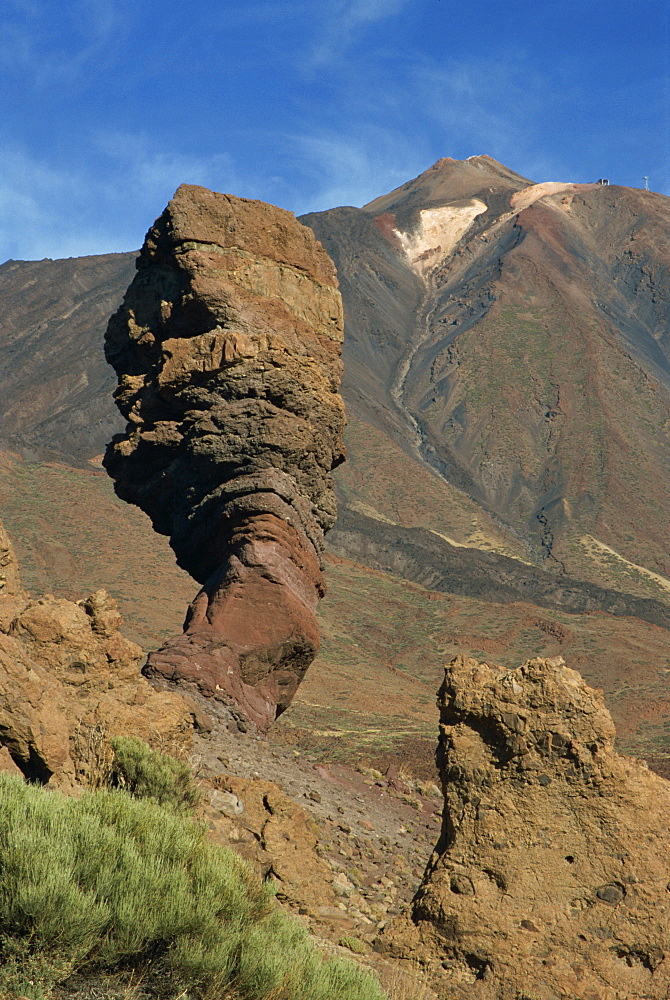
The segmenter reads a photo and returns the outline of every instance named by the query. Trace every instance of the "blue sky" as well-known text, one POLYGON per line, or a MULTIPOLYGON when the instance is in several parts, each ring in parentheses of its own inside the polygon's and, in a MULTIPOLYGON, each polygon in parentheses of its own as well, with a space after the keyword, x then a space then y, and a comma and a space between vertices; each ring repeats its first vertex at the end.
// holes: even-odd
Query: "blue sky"
POLYGON ((533 180, 590 181, 602 176, 639 188, 648 174, 651 189, 670 195, 670 6, 666 0, 457 0, 199 0, 2 0, 0 7, 0 260, 56 257, 134 249, 181 181, 269 201, 300 213, 347 204, 359 205, 415 176, 443 155, 461 158, 486 152, 533 180))

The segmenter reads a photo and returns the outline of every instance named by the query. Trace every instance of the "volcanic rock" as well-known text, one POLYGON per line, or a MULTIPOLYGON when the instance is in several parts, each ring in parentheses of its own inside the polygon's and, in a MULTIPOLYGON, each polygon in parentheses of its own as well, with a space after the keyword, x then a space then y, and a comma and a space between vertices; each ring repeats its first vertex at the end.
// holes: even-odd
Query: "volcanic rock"
POLYGON ((442 834, 408 916, 398 920, 387 933, 383 945, 393 955, 435 964, 450 997, 495 1000, 579 998, 598 1000, 663 1000, 670 995, 670 785, 637 760, 620 756, 614 751, 615 728, 598 692, 588 687, 579 674, 565 666, 562 658, 534 659, 511 671, 460 656, 448 666, 439 695, 441 718, 438 758, 445 800, 442 834))
POLYGON ((101 590, 77 603, 48 596, 33 600, 25 593, 0 596, 0 745, 3 749, 0 768, 18 768, 28 780, 66 789, 80 783, 91 787, 101 782, 110 759, 109 737, 131 733, 162 749, 179 750, 189 746, 193 715, 184 700, 173 692, 156 692, 140 673, 141 649, 118 632, 121 621, 114 600, 101 590))
POLYGON ((260 868, 264 877, 272 876, 277 882, 277 897, 295 909, 307 906, 311 913, 324 906, 334 907, 337 902, 332 886, 333 878, 332 871, 318 853, 319 838, 317 825, 309 813, 281 791, 277 784, 262 778, 242 778, 231 775, 222 775, 209 782, 210 789, 204 798, 203 813, 210 826, 210 837, 215 841, 230 846, 260 868))
MULTIPOLYGON (((351 458, 340 478, 342 504, 377 516, 377 533, 391 520, 396 538, 386 539, 387 563, 397 550, 398 532, 419 526, 448 536, 464 547, 462 560, 475 548, 516 557, 563 579, 572 577, 640 596, 668 600, 669 558, 670 381, 670 198, 647 191, 594 184, 532 183, 484 155, 462 161, 442 159, 423 174, 361 208, 339 208, 303 217, 336 262, 347 319, 343 392, 351 422, 351 458), (424 474, 431 469, 439 477, 439 488, 424 474)), ((358 560, 356 542, 344 554, 358 560)))
POLYGON ((343 460, 344 407, 338 394, 343 320, 334 267, 313 234, 285 210, 184 184, 149 232, 137 263, 138 272, 107 331, 107 356, 119 375, 117 404, 129 422, 126 433, 113 439, 104 461, 120 496, 147 511, 157 530, 169 535, 179 564, 204 586, 188 610, 183 633, 148 658, 147 675, 196 684, 203 693, 236 705, 262 729, 288 706, 320 643, 314 610, 324 591, 320 562, 324 536, 337 514, 330 471, 343 460))

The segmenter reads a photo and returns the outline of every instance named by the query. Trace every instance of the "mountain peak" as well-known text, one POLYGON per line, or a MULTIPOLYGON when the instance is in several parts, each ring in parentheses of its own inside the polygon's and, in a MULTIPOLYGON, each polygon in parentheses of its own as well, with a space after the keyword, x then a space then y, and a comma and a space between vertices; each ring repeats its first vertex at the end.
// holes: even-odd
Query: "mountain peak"
POLYGON ((463 165, 470 164, 480 168, 486 168, 496 170, 502 175, 513 175, 517 177, 521 177, 521 175, 515 174, 499 161, 487 154, 476 154, 460 160, 450 157, 443 157, 438 160, 428 169, 432 171, 456 165, 463 165))
POLYGON ((484 154, 458 160, 448 157, 441 158, 420 175, 388 193, 363 206, 364 211, 377 215, 387 212, 395 213, 400 211, 404 214, 414 214, 417 210, 444 205, 456 201, 472 198, 485 192, 489 195, 501 193, 513 193, 531 185, 532 181, 511 170, 488 155, 484 154))

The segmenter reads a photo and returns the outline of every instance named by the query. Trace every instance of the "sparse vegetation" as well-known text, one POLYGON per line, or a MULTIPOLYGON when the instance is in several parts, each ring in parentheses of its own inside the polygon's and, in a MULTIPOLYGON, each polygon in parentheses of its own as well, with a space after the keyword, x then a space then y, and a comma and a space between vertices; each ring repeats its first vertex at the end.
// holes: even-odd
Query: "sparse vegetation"
POLYGON ((139 738, 115 737, 109 740, 115 755, 111 765, 109 783, 113 787, 122 788, 136 798, 152 799, 160 805, 182 812, 192 812, 201 797, 195 784, 191 770, 187 763, 153 750, 139 738))
POLYGON ((353 936, 346 936, 341 938, 339 942, 340 946, 347 949, 353 953, 363 955, 368 953, 369 949, 367 945, 357 937, 353 936))
POLYGON ((382 1000, 383 993, 371 976, 354 965, 335 959, 324 961, 304 930, 275 905, 272 885, 262 881, 237 854, 205 843, 203 828, 192 820, 149 800, 136 800, 121 790, 89 792, 77 799, 26 784, 16 777, 0 776, 0 997, 46 998, 76 971, 93 976, 120 976, 141 983, 137 996, 165 1000, 179 996, 238 1000, 382 1000))

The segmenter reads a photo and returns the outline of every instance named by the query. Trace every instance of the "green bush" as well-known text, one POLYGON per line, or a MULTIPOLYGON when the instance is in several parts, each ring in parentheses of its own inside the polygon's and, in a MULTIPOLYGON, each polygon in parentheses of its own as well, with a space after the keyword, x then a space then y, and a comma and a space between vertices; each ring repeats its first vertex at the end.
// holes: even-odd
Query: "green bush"
POLYGON ((112 786, 122 788, 135 797, 153 799, 161 805, 183 812, 191 812, 199 801, 199 792, 194 782, 191 770, 188 764, 153 750, 139 738, 114 737, 110 741, 114 754, 111 770, 110 782, 112 786))
POLYGON ((339 940, 339 945, 347 949, 356 954, 363 955, 367 954, 369 950, 368 946, 358 938, 354 936, 345 936, 339 940))
POLYGON ((142 976, 145 996, 175 997, 188 988, 188 996, 256 1000, 382 1000, 382 992, 370 976, 354 966, 336 960, 324 961, 303 929, 276 906, 271 885, 263 882, 245 861, 230 851, 205 843, 203 827, 151 801, 136 800, 120 791, 89 792, 77 800, 25 783, 20 779, 0 775, 0 996, 44 997, 75 970, 93 974, 121 972, 128 977, 142 976))

